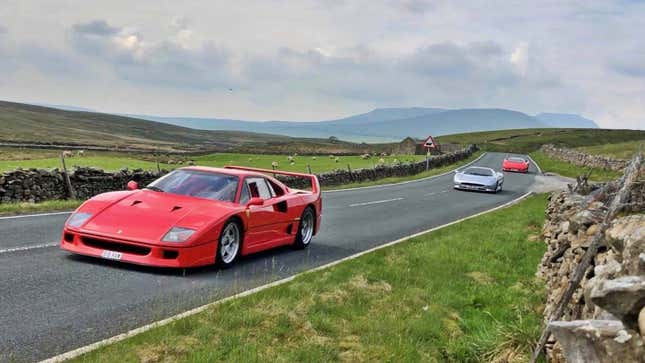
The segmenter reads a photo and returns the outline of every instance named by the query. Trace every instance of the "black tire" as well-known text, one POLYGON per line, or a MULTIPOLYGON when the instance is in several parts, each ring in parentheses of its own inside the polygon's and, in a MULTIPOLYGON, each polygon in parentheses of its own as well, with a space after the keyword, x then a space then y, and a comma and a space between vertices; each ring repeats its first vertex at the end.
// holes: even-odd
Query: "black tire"
POLYGON ((310 207, 306 207, 301 216, 297 234, 293 246, 297 249, 303 249, 309 246, 315 229, 315 221, 316 223, 315 211, 310 207))
POLYGON ((230 220, 225 223, 219 237, 216 255, 216 266, 223 268, 230 268, 236 261, 241 252, 242 244, 242 230, 239 223, 234 220, 230 220), (236 242, 237 247, 230 244, 236 242))

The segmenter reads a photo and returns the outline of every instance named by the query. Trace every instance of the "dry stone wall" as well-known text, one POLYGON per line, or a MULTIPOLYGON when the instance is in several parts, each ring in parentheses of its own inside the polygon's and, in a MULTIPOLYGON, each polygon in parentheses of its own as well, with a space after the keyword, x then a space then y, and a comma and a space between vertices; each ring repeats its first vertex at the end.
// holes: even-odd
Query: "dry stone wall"
MULTIPOLYGON (((56 169, 50 170, 40 169, 19 169, 0 174, 0 203, 21 202, 38 202, 49 200, 68 199, 69 195, 62 170, 56 169)), ((106 172, 102 170, 93 168, 75 168, 70 173, 70 179, 78 199, 87 199, 97 194, 110 191, 124 190, 128 181, 135 180, 142 186, 168 172, 163 170, 159 173, 139 169, 133 170, 126 169, 116 172, 106 172)), ((355 182, 361 182, 395 176, 404 176, 413 175, 425 171, 425 161, 417 163, 403 164, 388 166, 380 166, 373 169, 339 170, 317 175, 322 186, 340 185, 355 182)), ((430 159, 430 169, 450 164, 470 157, 478 148, 473 144, 464 149, 434 157, 430 159)), ((289 185, 298 188, 305 188, 302 178, 294 179, 287 178, 283 180, 289 185)))
MULTIPOLYGON (((553 338, 547 345, 548 362, 645 362, 645 209, 642 203, 644 199, 645 168, 641 168, 638 179, 630 193, 630 210, 613 220, 609 229, 605 232, 601 246, 591 265, 586 272, 582 283, 569 302, 560 321, 551 322, 549 326, 553 338)), ((547 209, 543 233, 547 246, 547 250, 539 267, 538 275, 546 281, 547 295, 544 316, 549 317, 567 287, 572 275, 591 243, 607 210, 603 206, 603 201, 610 197, 600 188, 588 195, 584 196, 569 192, 562 192, 552 195, 547 209)))
POLYGON ((627 166, 628 162, 627 160, 618 159, 597 155, 589 154, 571 149, 554 147, 556 146, 548 144, 541 147, 542 152, 555 159, 567 162, 580 166, 595 168, 607 169, 617 171, 621 171, 627 166))

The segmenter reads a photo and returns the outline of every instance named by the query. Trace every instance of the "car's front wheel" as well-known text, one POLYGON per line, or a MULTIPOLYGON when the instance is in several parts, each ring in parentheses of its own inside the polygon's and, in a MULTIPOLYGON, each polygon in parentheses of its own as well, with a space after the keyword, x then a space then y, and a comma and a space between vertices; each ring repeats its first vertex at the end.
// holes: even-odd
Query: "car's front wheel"
POLYGON ((227 268, 233 265, 239 255, 241 248, 241 230, 239 224, 235 221, 228 221, 224 226, 220 235, 217 251, 216 261, 217 265, 223 268, 227 268))
POLYGON ((312 207, 306 207, 301 216, 298 230, 294 244, 294 248, 302 249, 306 248, 310 243, 313 236, 314 229, 315 225, 315 213, 312 207))

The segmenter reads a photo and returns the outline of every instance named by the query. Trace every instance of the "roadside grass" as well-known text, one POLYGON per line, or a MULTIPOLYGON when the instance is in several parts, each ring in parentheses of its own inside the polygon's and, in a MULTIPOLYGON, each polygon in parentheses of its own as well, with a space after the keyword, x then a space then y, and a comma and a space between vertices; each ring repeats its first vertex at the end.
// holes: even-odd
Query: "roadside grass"
POLYGON ((397 183, 420 179, 441 174, 452 170, 458 168, 471 162, 483 154, 483 151, 477 151, 468 158, 455 163, 432 169, 418 174, 406 176, 385 178, 376 180, 333 186, 329 186, 321 188, 324 190, 349 189, 362 187, 379 185, 397 183))
POLYGON ((208 361, 259 362, 395 361, 399 362, 436 361, 478 362, 483 361, 525 361, 540 333, 542 302, 542 284, 534 278, 534 271, 545 249, 544 243, 529 241, 540 231, 547 197, 539 194, 513 206, 423 235, 317 272, 304 274, 287 283, 244 297, 213 306, 202 312, 86 354, 73 360, 77 362, 204 362, 208 361))
MULTIPOLYGON (((538 151, 530 153, 531 158, 538 164, 544 172, 552 172, 563 176, 575 178, 576 176, 585 175, 589 171, 589 167, 581 167, 568 162, 561 161, 550 157, 541 151, 538 151)), ((602 182, 603 181, 615 180, 620 177, 622 173, 606 169, 594 168, 590 175, 590 180, 602 182)))
POLYGON ((599 145, 593 146, 579 147, 578 150, 588 153, 593 154, 597 154, 612 157, 619 159, 631 159, 642 147, 645 152, 645 139, 633 141, 610 144, 599 145))
POLYGON ((23 202, 19 203, 0 203, 0 216, 11 215, 27 214, 44 212, 67 211, 77 208, 83 201, 70 199, 71 200, 57 200, 45 201, 38 203, 23 202))

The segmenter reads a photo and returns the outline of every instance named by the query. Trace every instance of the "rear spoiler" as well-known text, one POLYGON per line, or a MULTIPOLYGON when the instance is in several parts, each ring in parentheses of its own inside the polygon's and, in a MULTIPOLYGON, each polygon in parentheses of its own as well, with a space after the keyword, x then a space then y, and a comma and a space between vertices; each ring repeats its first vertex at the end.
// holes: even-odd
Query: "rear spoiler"
POLYGON ((320 185, 317 177, 313 174, 301 173, 267 169, 248 167, 227 165, 223 167, 229 169, 242 170, 256 172, 267 174, 282 175, 294 177, 300 177, 309 179, 311 183, 312 189, 312 194, 320 194, 320 185))

